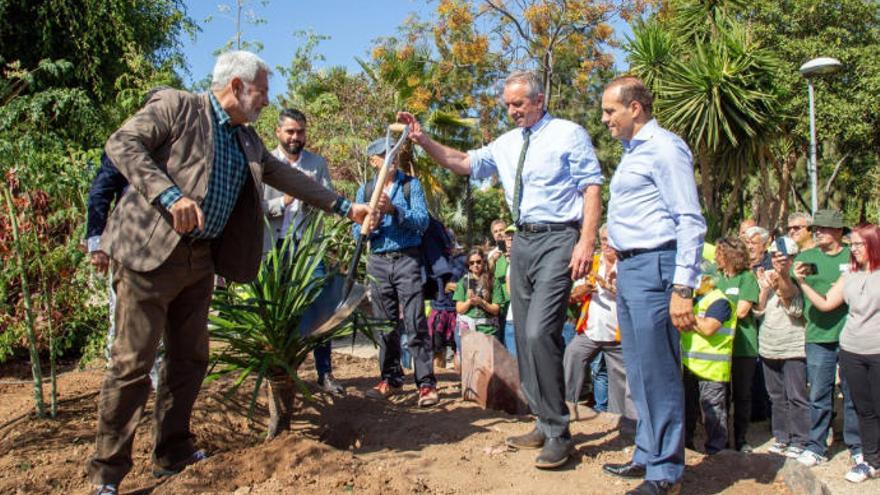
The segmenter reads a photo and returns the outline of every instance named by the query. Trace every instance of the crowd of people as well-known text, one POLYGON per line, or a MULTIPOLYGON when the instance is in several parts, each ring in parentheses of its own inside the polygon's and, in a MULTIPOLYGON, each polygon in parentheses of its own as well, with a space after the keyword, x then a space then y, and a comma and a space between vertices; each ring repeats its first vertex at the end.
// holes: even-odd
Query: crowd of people
MULTIPOLYGON (((98 495, 114 495, 131 467, 132 439, 152 384, 156 391, 154 456, 157 476, 173 475, 208 455, 196 447, 189 420, 207 365, 207 313, 216 274, 230 281, 249 281, 266 252, 296 244, 312 208, 343 215, 354 221, 353 234, 369 240, 368 276, 373 317, 390 324, 379 340, 378 381, 366 394, 382 401, 404 384, 404 367, 412 367, 420 408, 439 403, 435 368, 460 360, 464 330, 492 335, 516 358, 523 393, 536 420, 531 431, 505 440, 510 448, 539 450, 533 465, 544 470, 564 465, 574 449, 569 423, 578 418, 578 406, 588 395, 595 410, 614 412, 635 425, 635 448, 630 462, 602 466, 609 475, 644 481, 629 494, 679 494, 686 446, 712 455, 727 448, 750 454, 749 427, 754 409, 767 401, 774 440, 769 451, 811 466, 827 461, 838 370, 843 398, 843 437, 854 462, 845 479, 856 483, 879 476, 880 452, 880 231, 875 224, 848 230, 839 211, 790 214, 786 233, 774 236, 751 220, 744 221, 738 234, 704 244, 705 230, 688 145, 653 119, 653 96, 639 79, 624 76, 609 83, 602 98, 602 121, 625 150, 611 180, 606 224, 601 226, 603 175, 586 129, 545 111, 541 80, 532 72, 514 72, 504 81, 503 102, 515 127, 482 148, 463 152, 432 139, 413 114, 400 112, 397 119, 409 127, 409 138, 439 166, 476 179, 498 176, 513 222, 497 220, 491 224, 492 244, 465 251, 430 215, 421 182, 391 164, 384 183, 361 184, 353 202, 335 193, 326 160, 307 150, 307 118, 299 109, 283 109, 276 125, 277 147, 270 153, 250 125, 267 103, 269 67, 255 55, 237 50, 218 57, 210 91, 200 95, 164 88, 149 94, 142 109, 110 137, 89 201, 89 250, 96 268, 109 269, 114 306, 107 375, 101 392, 96 453, 87 466, 98 495), (699 423, 704 431, 704 445, 695 445, 699 423), (377 193, 374 207, 363 204, 377 193)), ((314 350, 319 389, 333 395, 345 395, 345 387, 333 377, 329 344, 314 350)), ((366 151, 377 171, 385 163, 386 141, 378 138, 366 151)))

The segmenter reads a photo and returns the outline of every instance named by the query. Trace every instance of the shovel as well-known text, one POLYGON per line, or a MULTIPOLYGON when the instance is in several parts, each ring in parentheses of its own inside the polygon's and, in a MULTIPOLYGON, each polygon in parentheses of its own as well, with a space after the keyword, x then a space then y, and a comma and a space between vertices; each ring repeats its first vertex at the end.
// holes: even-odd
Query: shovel
MULTIPOLYGON (((343 277, 339 274, 328 277, 321 293, 314 303, 303 315, 300 321, 299 328, 302 335, 319 336, 333 330, 346 320, 366 296, 367 286, 355 282, 355 275, 364 246, 364 239, 369 235, 371 230, 366 222, 362 226, 355 250, 347 275, 343 277)), ((390 165, 408 136, 409 127, 396 122, 388 126, 386 133, 384 162, 377 175, 369 206, 374 209, 378 202, 390 165), (391 132, 400 132, 401 136, 392 147, 391 132)))

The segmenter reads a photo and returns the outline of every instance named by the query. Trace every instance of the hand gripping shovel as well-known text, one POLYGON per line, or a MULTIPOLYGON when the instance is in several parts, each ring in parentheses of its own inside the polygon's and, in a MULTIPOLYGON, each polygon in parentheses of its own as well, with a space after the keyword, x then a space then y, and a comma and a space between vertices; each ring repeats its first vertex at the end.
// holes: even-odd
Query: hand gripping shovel
MULTIPOLYGON (((343 277, 338 274, 328 278, 317 300, 302 317, 299 327, 303 335, 318 336, 333 330, 345 321, 357 307, 366 295, 366 285, 354 282, 356 271, 364 246, 364 239, 371 233, 366 221, 362 226, 355 250, 347 275, 343 277)), ((396 123, 388 126, 386 133, 385 156, 383 164, 377 175, 375 184, 369 204, 372 209, 376 208, 389 167, 408 136, 409 128, 402 124, 396 123), (400 132, 401 136, 392 147, 391 132, 400 132)))

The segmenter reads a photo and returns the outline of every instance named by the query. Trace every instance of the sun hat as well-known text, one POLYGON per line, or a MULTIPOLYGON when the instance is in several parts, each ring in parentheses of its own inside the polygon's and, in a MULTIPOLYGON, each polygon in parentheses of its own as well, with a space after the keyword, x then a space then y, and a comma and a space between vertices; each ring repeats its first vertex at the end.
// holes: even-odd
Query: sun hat
POLYGON ((820 209, 815 212, 812 224, 812 227, 817 227, 836 228, 843 229, 848 231, 848 228, 844 224, 843 214, 839 210, 827 209, 820 209))
POLYGON ((367 156, 384 156, 386 149, 386 138, 382 137, 375 140, 370 143, 367 148, 367 156))

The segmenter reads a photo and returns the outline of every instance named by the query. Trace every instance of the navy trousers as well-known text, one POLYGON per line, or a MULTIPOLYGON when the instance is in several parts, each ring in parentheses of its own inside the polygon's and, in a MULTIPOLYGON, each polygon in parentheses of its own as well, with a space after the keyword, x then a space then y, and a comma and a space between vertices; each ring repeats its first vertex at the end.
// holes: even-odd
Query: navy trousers
POLYGON ((646 467, 646 480, 677 482, 682 478, 684 467, 684 392, 682 380, 679 331, 672 324, 669 314, 669 304, 674 273, 676 250, 668 250, 638 254, 618 262, 618 285, 617 308, 627 379, 638 416, 633 462, 646 467))

